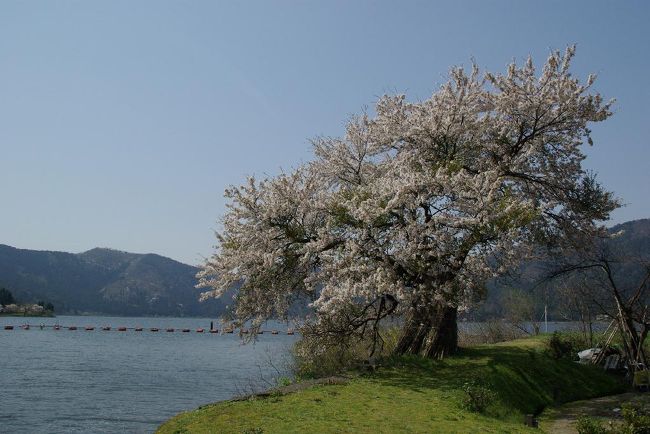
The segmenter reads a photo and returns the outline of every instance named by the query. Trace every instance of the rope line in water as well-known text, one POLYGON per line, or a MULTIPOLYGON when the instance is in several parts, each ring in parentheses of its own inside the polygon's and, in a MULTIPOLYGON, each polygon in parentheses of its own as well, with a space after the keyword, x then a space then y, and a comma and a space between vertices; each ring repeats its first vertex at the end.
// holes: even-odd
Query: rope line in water
MULTIPOLYGON (((141 332, 145 331, 154 332, 162 332, 171 333, 176 332, 187 333, 191 333, 193 329, 187 328, 173 328, 169 327, 165 328, 153 327, 125 327, 121 326, 116 328, 109 326, 94 327, 89 325, 81 327, 73 326, 49 325, 41 324, 37 325, 27 324, 23 324, 19 326, 10 325, 6 325, 2 328, 7 331, 11 331, 15 329, 31 330, 32 328, 42 330, 50 328, 56 331, 63 330, 74 331, 78 330, 89 331, 113 331, 123 332, 130 331, 141 332)), ((235 329, 210 329, 198 328, 193 330, 196 333, 221 334, 235 334, 235 329)), ((266 334, 277 335, 281 333, 277 330, 260 330, 257 334, 266 334)), ((291 328, 281 334, 292 335, 295 333, 291 328)), ((239 334, 249 334, 250 330, 242 329, 239 334)))

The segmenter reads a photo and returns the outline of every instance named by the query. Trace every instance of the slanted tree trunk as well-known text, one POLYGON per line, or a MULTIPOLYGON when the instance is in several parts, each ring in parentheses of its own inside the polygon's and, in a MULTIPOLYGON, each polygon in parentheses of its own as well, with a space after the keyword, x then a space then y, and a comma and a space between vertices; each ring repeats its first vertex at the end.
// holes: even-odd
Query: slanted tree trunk
POLYGON ((623 341, 627 354, 628 358, 635 370, 638 362, 645 366, 647 362, 643 346, 647 332, 645 326, 640 332, 637 328, 634 320, 629 317, 626 312, 620 311, 622 312, 619 317, 619 327, 623 334, 623 341))
POLYGON ((421 310, 414 310, 408 313, 397 344, 394 353, 399 355, 406 354, 420 354, 422 348, 427 335, 432 327, 433 317, 433 312, 423 309, 421 310))
POLYGON ((616 287, 612 278, 611 273, 608 268, 608 276, 612 285, 614 297, 618 311, 618 320, 620 329, 623 335, 623 342, 629 361, 635 370, 638 362, 646 366, 646 360, 643 345, 645 341, 641 338, 645 336, 637 330, 632 311, 631 306, 624 303, 623 298, 616 287))
POLYGON ((457 312, 457 308, 441 303, 432 307, 421 309, 415 309, 408 314, 397 345, 394 351, 396 355, 409 354, 414 354, 436 359, 441 359, 457 351, 458 343, 457 312))
POLYGON ((457 307, 445 306, 438 306, 434 327, 429 335, 431 339, 426 346, 424 355, 429 358, 442 359, 447 356, 456 352, 458 348, 457 307))

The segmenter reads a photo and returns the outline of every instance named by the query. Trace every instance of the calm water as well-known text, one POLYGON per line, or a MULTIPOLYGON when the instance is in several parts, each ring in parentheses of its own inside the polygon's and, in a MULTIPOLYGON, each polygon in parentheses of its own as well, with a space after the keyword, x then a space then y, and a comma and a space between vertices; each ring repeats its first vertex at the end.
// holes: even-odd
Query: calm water
MULTIPOLYGON (((296 336, 263 334, 256 344, 243 345, 237 335, 218 335, 194 333, 194 328, 210 328, 210 319, 182 318, 139 318, 73 317, 60 316, 56 318, 14 318, 0 317, 0 433, 121 433, 144 433, 154 431, 163 421, 181 411, 193 409, 200 405, 232 397, 250 390, 251 385, 264 386, 261 376, 268 381, 279 375, 268 363, 269 357, 280 366, 296 336), (3 325, 19 325, 25 323, 50 325, 79 326, 78 331, 41 329, 4 331, 3 325), (145 327, 145 331, 84 331, 85 325, 102 326, 145 327), (192 329, 192 333, 165 333, 167 327, 192 329), (148 327, 160 327, 159 333, 147 331, 148 327)), ((279 324, 266 327, 286 331, 286 325, 279 324)))

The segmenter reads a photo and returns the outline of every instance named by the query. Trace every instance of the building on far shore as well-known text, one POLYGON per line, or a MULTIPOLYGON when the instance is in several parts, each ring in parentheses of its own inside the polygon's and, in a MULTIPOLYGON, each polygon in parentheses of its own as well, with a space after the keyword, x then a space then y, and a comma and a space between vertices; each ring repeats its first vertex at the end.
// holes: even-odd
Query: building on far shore
POLYGON ((10 314, 26 314, 39 315, 44 313, 44 307, 37 304, 26 304, 24 305, 10 304, 3 307, 0 305, 0 312, 10 314))

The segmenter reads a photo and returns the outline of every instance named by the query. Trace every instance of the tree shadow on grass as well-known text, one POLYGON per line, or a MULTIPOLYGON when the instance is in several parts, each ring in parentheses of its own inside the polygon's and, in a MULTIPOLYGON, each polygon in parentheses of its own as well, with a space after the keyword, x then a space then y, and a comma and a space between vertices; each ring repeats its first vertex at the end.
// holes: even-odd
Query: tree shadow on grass
POLYGON ((405 388, 417 393, 424 393, 434 388, 443 392, 459 391, 468 381, 477 381, 489 387, 506 407, 518 410, 523 413, 539 413, 545 406, 619 392, 621 388, 620 382, 597 367, 580 365, 569 360, 554 360, 538 348, 523 346, 493 345, 462 349, 458 354, 441 361, 432 360, 413 356, 402 356, 387 361, 386 366, 372 376, 373 381, 381 385, 405 388))

